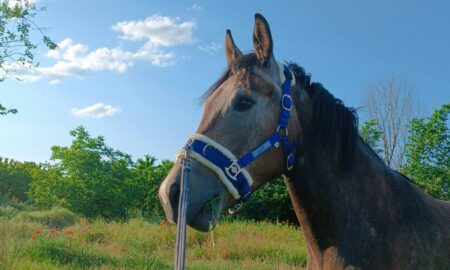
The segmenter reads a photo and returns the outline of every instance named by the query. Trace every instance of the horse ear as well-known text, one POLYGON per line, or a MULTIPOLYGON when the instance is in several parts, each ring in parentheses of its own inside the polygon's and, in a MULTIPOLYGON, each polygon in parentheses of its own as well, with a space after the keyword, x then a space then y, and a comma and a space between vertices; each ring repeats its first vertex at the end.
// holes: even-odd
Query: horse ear
POLYGON ((253 37, 253 43, 256 54, 258 59, 262 65, 266 65, 268 60, 273 56, 273 45, 271 33, 268 23, 262 15, 257 13, 255 16, 255 21, 253 37))
POLYGON ((231 34, 231 32, 228 28, 226 31, 225 51, 228 64, 230 67, 241 55, 242 57, 242 53, 239 49, 235 44, 231 34))

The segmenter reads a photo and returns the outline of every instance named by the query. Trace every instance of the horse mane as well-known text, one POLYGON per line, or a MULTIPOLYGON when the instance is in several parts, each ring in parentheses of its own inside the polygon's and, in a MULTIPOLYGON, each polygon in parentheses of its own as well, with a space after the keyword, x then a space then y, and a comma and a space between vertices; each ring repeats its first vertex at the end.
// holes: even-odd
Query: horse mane
MULTIPOLYGON (((335 151, 338 146, 346 168, 350 167, 353 163, 357 142, 359 137, 358 128, 358 118, 356 113, 356 109, 346 107, 343 102, 335 97, 319 83, 310 83, 311 75, 306 73, 304 69, 295 63, 291 62, 287 65, 294 74, 297 86, 301 89, 306 90, 312 101, 313 109, 312 129, 314 133, 312 145, 320 150, 324 150, 335 151)), ((238 58, 236 62, 224 72, 222 76, 201 96, 200 101, 203 102, 217 90, 219 86, 231 76, 234 70, 243 69, 249 69, 254 66, 260 64, 255 53, 249 53, 238 58)))
MULTIPOLYGON (((345 168, 349 169, 353 166, 356 147, 359 138, 358 127, 358 117, 355 108, 346 107, 340 99, 336 98, 320 83, 311 83, 311 75, 306 73, 304 69, 295 63, 290 62, 289 65, 290 70, 294 73, 297 85, 300 89, 305 90, 311 99, 313 111, 312 112, 313 118, 311 124, 311 129, 314 134, 309 138, 312 140, 311 144, 319 151, 323 151, 334 152, 338 150, 345 168)), ((300 113, 299 115, 299 121, 302 122, 300 113)), ((296 106, 300 106, 299 102, 296 106)))

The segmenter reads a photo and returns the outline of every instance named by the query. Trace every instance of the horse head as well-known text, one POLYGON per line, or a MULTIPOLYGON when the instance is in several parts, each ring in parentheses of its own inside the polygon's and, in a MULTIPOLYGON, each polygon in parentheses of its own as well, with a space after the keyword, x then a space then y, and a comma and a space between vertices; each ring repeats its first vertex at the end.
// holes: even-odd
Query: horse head
MULTIPOLYGON (((218 80, 204 96, 204 113, 196 133, 190 137, 186 148, 193 160, 189 191, 189 201, 187 213, 187 222, 191 227, 206 232, 223 211, 246 198, 254 191, 270 180, 292 169, 296 150, 302 131, 298 119, 298 107, 293 105, 303 97, 295 80, 303 70, 294 70, 287 65, 276 61, 273 52, 273 42, 269 25, 263 16, 256 13, 253 37, 254 52, 244 55, 234 42, 230 30, 226 31, 225 51, 228 68, 224 75, 218 80)), ((181 175, 181 161, 179 157, 173 168, 161 185, 159 194, 167 219, 176 224, 181 175)), ((304 110, 308 115, 306 106, 304 110)))

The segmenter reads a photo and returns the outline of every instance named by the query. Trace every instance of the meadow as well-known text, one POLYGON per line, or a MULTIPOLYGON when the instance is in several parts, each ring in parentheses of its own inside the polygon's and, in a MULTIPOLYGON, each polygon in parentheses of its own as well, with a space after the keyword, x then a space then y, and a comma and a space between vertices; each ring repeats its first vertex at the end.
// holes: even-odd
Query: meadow
MULTIPOLYGON (((45 211, 18 211, 3 207, 0 211, 0 269, 107 269, 172 269, 176 231, 176 227, 163 221, 153 221, 140 218, 134 218, 123 222, 81 218, 65 209, 57 208, 45 211)), ((216 226, 215 230, 209 233, 201 233, 188 229, 186 269, 303 269, 306 264, 306 248, 300 228, 280 223, 241 221, 223 221, 216 226)))

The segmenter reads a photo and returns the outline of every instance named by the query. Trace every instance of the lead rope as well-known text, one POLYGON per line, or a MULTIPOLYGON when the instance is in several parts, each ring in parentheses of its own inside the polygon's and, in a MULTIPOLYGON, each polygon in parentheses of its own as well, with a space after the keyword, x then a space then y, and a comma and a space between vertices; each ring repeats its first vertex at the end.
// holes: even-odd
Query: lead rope
POLYGON ((176 244, 175 257, 174 270, 184 270, 185 261, 186 243, 186 214, 188 198, 189 181, 192 165, 191 161, 188 156, 188 152, 185 148, 184 155, 182 159, 182 172, 179 202, 177 224, 177 233, 176 244))

